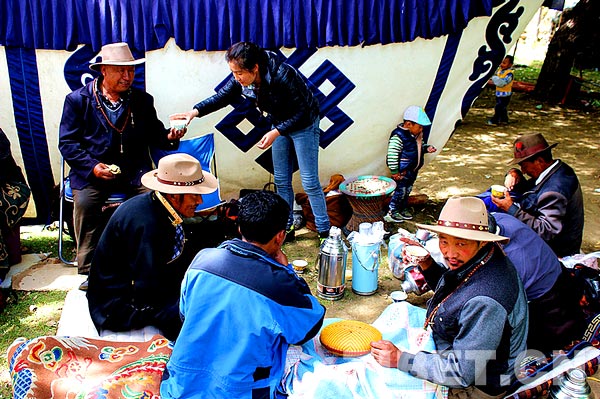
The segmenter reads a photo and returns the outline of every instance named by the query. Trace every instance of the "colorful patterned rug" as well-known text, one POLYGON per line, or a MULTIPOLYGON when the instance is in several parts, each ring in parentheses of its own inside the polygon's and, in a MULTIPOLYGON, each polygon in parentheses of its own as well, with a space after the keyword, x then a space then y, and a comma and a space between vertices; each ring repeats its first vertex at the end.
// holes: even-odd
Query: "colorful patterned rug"
POLYGON ((8 350, 9 369, 12 381, 14 399, 55 398, 67 399, 152 398, 160 397, 159 389, 163 371, 172 351, 169 341, 159 334, 146 342, 118 342, 77 337, 44 336, 29 340, 22 338, 15 340, 8 350))

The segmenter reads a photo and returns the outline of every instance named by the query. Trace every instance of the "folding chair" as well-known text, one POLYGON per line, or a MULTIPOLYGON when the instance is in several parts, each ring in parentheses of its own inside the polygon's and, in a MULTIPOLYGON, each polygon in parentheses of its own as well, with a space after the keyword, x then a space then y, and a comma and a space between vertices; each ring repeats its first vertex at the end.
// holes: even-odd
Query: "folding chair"
MULTIPOLYGON (((66 210, 65 202, 73 204, 73 193, 70 184, 70 179, 65 176, 65 168, 66 162, 61 158, 60 183, 59 206, 59 221, 58 256, 61 261, 65 264, 73 266, 77 265, 76 260, 67 259, 64 253, 64 228, 66 223, 69 230, 69 235, 75 240, 72 213, 72 206, 69 207, 69 210, 66 210)), ((110 207, 113 207, 128 199, 124 193, 111 193, 103 205, 110 207)))
MULTIPOLYGON (((200 163, 203 170, 210 172, 217 177, 216 168, 216 162, 214 140, 214 134, 210 133, 205 135, 186 140, 181 140, 178 150, 167 151, 159 149, 151 149, 151 157, 156 165, 163 156, 175 153, 185 153, 195 157, 200 163)), ((196 212, 211 210, 224 202, 221 198, 220 193, 220 186, 216 191, 210 194, 202 194, 203 202, 196 208, 196 212)))

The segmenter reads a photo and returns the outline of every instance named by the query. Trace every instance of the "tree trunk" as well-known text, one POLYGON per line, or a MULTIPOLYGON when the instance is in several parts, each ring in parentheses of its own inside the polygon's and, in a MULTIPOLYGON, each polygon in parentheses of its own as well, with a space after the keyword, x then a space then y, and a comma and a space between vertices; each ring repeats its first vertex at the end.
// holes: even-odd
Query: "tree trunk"
POLYGON ((576 52, 575 47, 575 36, 573 33, 573 25, 570 23, 571 19, 568 11, 564 11, 562 17, 562 22, 550 41, 544 62, 537 80, 534 95, 537 99, 546 101, 552 103, 557 103, 561 101, 564 96, 570 77, 570 72, 574 62, 576 52))
POLYGON ((599 0, 580 0, 573 9, 563 12, 561 24, 549 43, 548 50, 535 87, 534 96, 539 100, 554 103, 562 102, 566 96, 568 87, 571 80, 571 70, 579 53, 584 51, 586 44, 596 36, 600 12, 599 0))

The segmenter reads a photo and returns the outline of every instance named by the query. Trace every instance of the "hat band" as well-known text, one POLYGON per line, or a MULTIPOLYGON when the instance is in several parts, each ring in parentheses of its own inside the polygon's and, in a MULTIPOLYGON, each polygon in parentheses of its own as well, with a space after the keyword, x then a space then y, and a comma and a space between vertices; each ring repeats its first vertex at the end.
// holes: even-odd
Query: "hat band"
POLYGON ((172 181, 164 180, 157 176, 157 180, 161 183, 174 186, 192 186, 197 185, 203 183, 205 179, 204 176, 197 180, 191 181, 183 181, 185 182, 177 181, 172 181))
POLYGON ((441 220, 438 220, 437 224, 441 226, 458 228, 467 230, 486 231, 488 230, 488 227, 483 225, 473 224, 461 222, 457 222, 441 220))
POLYGON ((516 149, 515 152, 515 158, 523 158, 544 150, 548 147, 547 144, 541 143, 540 144, 530 147, 520 151, 516 149))

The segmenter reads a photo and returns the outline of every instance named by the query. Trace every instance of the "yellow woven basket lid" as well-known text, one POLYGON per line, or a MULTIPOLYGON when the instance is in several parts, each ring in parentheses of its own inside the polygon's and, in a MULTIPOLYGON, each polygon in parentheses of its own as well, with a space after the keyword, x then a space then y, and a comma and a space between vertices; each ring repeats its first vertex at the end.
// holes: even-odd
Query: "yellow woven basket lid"
POLYGON ((383 339, 380 331, 368 324, 363 322, 350 320, 342 320, 331 324, 322 329, 320 336, 320 342, 330 352, 337 356, 350 357, 362 356, 370 352, 370 342, 383 339))

